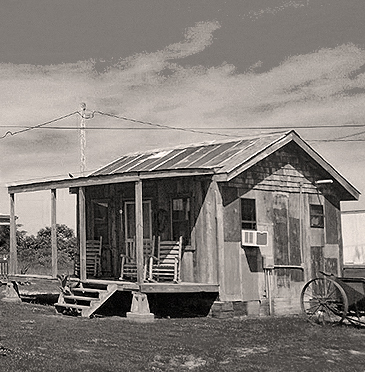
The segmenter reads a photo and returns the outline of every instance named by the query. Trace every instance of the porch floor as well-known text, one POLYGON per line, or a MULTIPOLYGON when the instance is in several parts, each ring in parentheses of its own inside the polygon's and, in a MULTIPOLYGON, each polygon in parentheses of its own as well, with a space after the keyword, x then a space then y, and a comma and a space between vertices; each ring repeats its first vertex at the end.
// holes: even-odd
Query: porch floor
MULTIPOLYGON (((117 280, 99 279, 86 279, 83 283, 98 284, 105 284, 103 285, 113 284, 117 285, 117 291, 140 291, 143 293, 199 293, 203 292, 212 293, 219 293, 219 284, 183 282, 179 283, 169 282, 145 282, 140 286, 135 282, 117 280)), ((20 292, 26 292, 29 294, 38 294, 59 293, 59 284, 58 280, 50 276, 32 275, 24 275, 19 274, 9 276, 9 280, 18 282, 19 283, 28 283, 25 286, 21 285, 19 286, 20 292)), ((74 282, 79 281, 79 279, 71 277, 69 281, 74 282)))

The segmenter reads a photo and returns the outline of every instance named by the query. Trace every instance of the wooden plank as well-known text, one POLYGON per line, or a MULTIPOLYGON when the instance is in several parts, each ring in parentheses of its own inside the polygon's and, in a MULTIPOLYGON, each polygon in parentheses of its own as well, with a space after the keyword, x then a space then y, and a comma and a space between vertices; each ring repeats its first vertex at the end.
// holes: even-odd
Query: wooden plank
POLYGON ((8 194, 17 193, 38 191, 54 189, 78 187, 83 187, 97 185, 101 185, 119 183, 135 182, 141 179, 158 179, 180 177, 184 177, 204 175, 213 175, 214 171, 210 169, 191 169, 179 170, 178 169, 171 171, 142 172, 139 176, 135 171, 127 174, 118 174, 98 176, 90 176, 71 179, 53 180, 24 184, 13 185, 8 187, 8 194))
POLYGON ((79 234, 80 256, 80 279, 85 280, 87 275, 86 274, 86 218, 86 211, 85 192, 85 188, 80 186, 79 191, 79 223, 80 229, 79 234))
POLYGON ((324 272, 338 276, 338 262, 337 258, 324 258, 324 272))
MULTIPOLYGON (((302 233, 300 223, 300 219, 302 211, 301 194, 300 193, 296 194, 289 194, 289 217, 289 248, 290 246, 289 255, 290 253, 289 261, 291 265, 296 265, 300 266, 302 262, 301 241, 301 237, 302 233)), ((298 282, 303 281, 303 272, 300 270, 290 270, 290 276, 292 281, 298 282)))
POLYGON ((289 249, 288 251, 289 243, 288 220, 287 198, 288 199, 286 195, 278 194, 274 194, 273 215, 273 230, 274 236, 273 236, 275 264, 282 265, 289 264, 289 249))
POLYGON ((241 221, 240 200, 241 199, 237 198, 229 204, 224 207, 224 221, 223 219, 224 227, 224 242, 241 242, 241 221))
POLYGON ((108 218, 110 222, 110 240, 111 238, 110 245, 111 258, 112 268, 112 275, 118 278, 119 272, 118 272, 120 264, 118 258, 121 252, 118 251, 117 236, 117 220, 119 213, 116 203, 117 203, 116 190, 116 185, 110 185, 110 195, 109 193, 110 201, 110 208, 108 208, 109 214, 108 218))
MULTIPOLYGON (((218 283, 222 285, 225 279, 224 276, 224 216, 224 212, 222 196, 219 188, 217 182, 213 181, 215 197, 215 207, 216 229, 216 236, 217 258, 218 261, 217 266, 217 279, 218 283)), ((220 299, 223 300, 225 299, 224 293, 220 292, 220 299)))
POLYGON ((326 243, 329 244, 338 244, 340 236, 339 237, 338 219, 337 212, 337 208, 326 199, 325 200, 324 206, 325 222, 325 231, 326 243))
POLYGON ((9 274, 17 274, 17 251, 16 232, 16 228, 15 207, 15 196, 12 192, 12 194, 10 194, 10 251, 10 255, 9 260, 10 258, 9 269, 9 274))
POLYGON ((320 275, 319 271, 323 271, 324 269, 323 247, 311 247, 311 274, 312 278, 314 278, 320 276, 320 275))
POLYGON ((303 255, 304 273, 304 281, 308 281, 311 277, 311 253, 310 249, 311 243, 310 245, 311 237, 311 230, 309 222, 309 199, 308 194, 303 193, 302 198, 303 196, 303 206, 302 219, 303 217, 302 226, 303 226, 302 231, 303 250, 302 251, 303 255))
POLYGON ((56 193, 56 189, 52 189, 51 192, 51 239, 52 261, 52 277, 56 277, 58 273, 57 258, 57 241, 56 220, 56 200, 57 196, 56 193))
POLYGON ((197 249, 203 253, 197 258, 201 260, 201 276, 203 282, 212 283, 217 283, 217 266, 216 229, 215 200, 215 196, 213 187, 213 183, 211 183, 207 192, 206 196, 204 200, 202 211, 204 214, 205 225, 200 226, 204 235, 204 244, 197 249), (203 273, 205 269, 205 273, 203 273))
POLYGON ((144 280, 143 256, 143 207, 142 184, 142 180, 135 181, 135 201, 136 231, 136 252, 137 274, 137 283, 142 284, 144 280))
POLYGON ((289 234, 290 254, 290 258, 289 260, 290 264, 295 265, 300 265, 301 263, 300 241, 300 223, 298 218, 290 217, 289 218, 289 234))
POLYGON ((174 284, 156 283, 145 283, 140 286, 141 292, 146 293, 188 293, 211 292, 216 293, 214 292, 219 292, 219 284, 191 283, 174 284))

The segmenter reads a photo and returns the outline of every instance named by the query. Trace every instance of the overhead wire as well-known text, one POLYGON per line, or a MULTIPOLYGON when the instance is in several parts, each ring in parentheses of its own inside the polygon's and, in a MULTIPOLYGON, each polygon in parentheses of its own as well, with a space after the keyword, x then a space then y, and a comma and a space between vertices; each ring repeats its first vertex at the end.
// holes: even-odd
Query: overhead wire
MULTIPOLYGON (((13 136, 39 128, 53 130, 81 130, 77 127, 65 126, 50 126, 48 125, 77 114, 86 119, 94 118, 95 114, 143 125, 147 125, 149 127, 104 127, 87 127, 83 130, 153 130, 157 128, 167 130, 176 130, 195 133, 229 137, 242 137, 236 134, 231 134, 216 132, 210 132, 213 130, 264 130, 266 134, 273 134, 290 129, 316 129, 339 128, 360 128, 365 127, 365 124, 357 123, 331 125, 319 124, 311 126, 303 126, 299 125, 295 126, 270 126, 260 127, 256 126, 234 127, 217 128, 213 127, 191 127, 187 128, 162 124, 153 122, 136 119, 105 112, 98 110, 94 110, 87 114, 76 111, 43 123, 32 126, 0 126, 4 128, 21 127, 25 128, 14 132, 8 130, 0 139, 3 139, 8 136, 13 136), (275 130, 275 132, 266 133, 267 130, 275 130)), ((319 139, 307 140, 311 142, 364 142, 365 139, 346 139, 365 133, 365 131, 333 139, 319 139)))
POLYGON ((27 127, 24 129, 13 132, 11 131, 7 131, 4 135, 0 137, 0 139, 3 139, 8 136, 14 136, 18 134, 22 133, 35 129, 40 128, 47 125, 64 119, 74 115, 77 114, 81 114, 77 111, 70 113, 65 115, 46 122, 33 126, 27 127))
POLYGON ((145 121, 129 118, 126 117, 113 114, 107 113, 100 111, 94 111, 94 113, 97 113, 101 115, 119 119, 132 122, 151 126, 156 127, 173 130, 177 130, 190 132, 204 134, 217 135, 231 137, 233 136, 231 135, 220 133, 215 133, 188 128, 178 127, 161 124, 145 121))

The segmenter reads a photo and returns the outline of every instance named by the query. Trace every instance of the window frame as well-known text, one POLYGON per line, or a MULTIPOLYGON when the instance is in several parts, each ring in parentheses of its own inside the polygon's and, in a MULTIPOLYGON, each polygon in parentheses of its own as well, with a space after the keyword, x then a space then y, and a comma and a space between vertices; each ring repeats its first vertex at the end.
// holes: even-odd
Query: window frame
POLYGON ((325 217, 324 208, 322 204, 310 204, 309 209, 309 215, 310 219, 309 224, 310 222, 310 228, 319 228, 324 229, 325 227, 325 217), (313 220, 314 218, 318 218, 319 219, 318 223, 314 223, 313 220), (317 211, 315 211, 315 208, 317 208, 317 211), (318 209, 321 209, 319 212, 318 209))
POLYGON ((170 210, 171 216, 171 238, 173 241, 176 237, 174 233, 174 223, 179 222, 179 221, 184 223, 186 230, 187 228, 186 235, 187 236, 183 236, 184 245, 186 245, 190 246, 191 242, 191 237, 189 233, 191 228, 191 215, 192 211, 191 204, 191 197, 188 195, 185 195, 181 196, 176 196, 172 197, 170 202, 171 204, 170 210), (182 212, 183 211, 187 217, 188 218, 182 219, 174 219, 174 201, 180 200, 181 198, 183 206, 182 212), (189 207, 189 209, 186 209, 187 204, 189 207))
MULTIPOLYGON (((248 230, 257 231, 257 214, 256 199, 254 198, 240 198, 240 212, 241 230, 248 230), (243 210, 245 200, 246 201, 250 201, 253 205, 253 210, 254 212, 252 217, 255 217, 252 219, 243 219, 244 215, 243 210)), ((252 204, 250 207, 251 207, 252 210, 252 204)))
POLYGON ((97 240, 101 237, 99 235, 98 237, 94 234, 96 234, 96 205, 99 205, 106 204, 106 208, 107 212, 106 216, 106 220, 103 224, 99 222, 99 225, 105 225, 106 227, 106 235, 103 239, 103 243, 108 244, 109 244, 110 237, 109 230, 109 221, 110 215, 109 217, 110 212, 109 207, 110 209, 110 200, 108 199, 92 199, 92 238, 97 240))

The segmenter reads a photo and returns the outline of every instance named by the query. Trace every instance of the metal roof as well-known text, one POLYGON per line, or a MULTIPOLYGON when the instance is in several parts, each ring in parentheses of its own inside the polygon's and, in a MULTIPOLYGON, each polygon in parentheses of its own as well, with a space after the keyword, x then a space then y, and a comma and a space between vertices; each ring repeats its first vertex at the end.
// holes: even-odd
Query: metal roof
POLYGON ((182 146, 173 148, 152 150, 125 155, 87 176, 70 179, 54 180, 8 186, 8 193, 15 193, 70 187, 78 187, 116 183, 131 182, 141 179, 148 179, 202 175, 215 176, 218 182, 229 181, 258 162, 291 142, 295 143, 303 150, 339 184, 346 191, 347 196, 340 200, 355 200, 359 198, 360 192, 353 186, 319 154, 294 131, 269 135, 263 135, 258 138, 243 138, 182 146))
POLYGON ((161 149, 138 153, 128 154, 121 157, 93 173, 92 176, 119 174, 135 172, 170 171, 195 169, 208 170, 214 170, 214 174, 224 173, 228 173, 246 161, 259 152, 278 140, 285 137, 285 134, 281 133, 273 135, 250 139, 238 139, 220 142, 216 141, 208 143, 189 145, 183 147, 168 149, 161 149))

